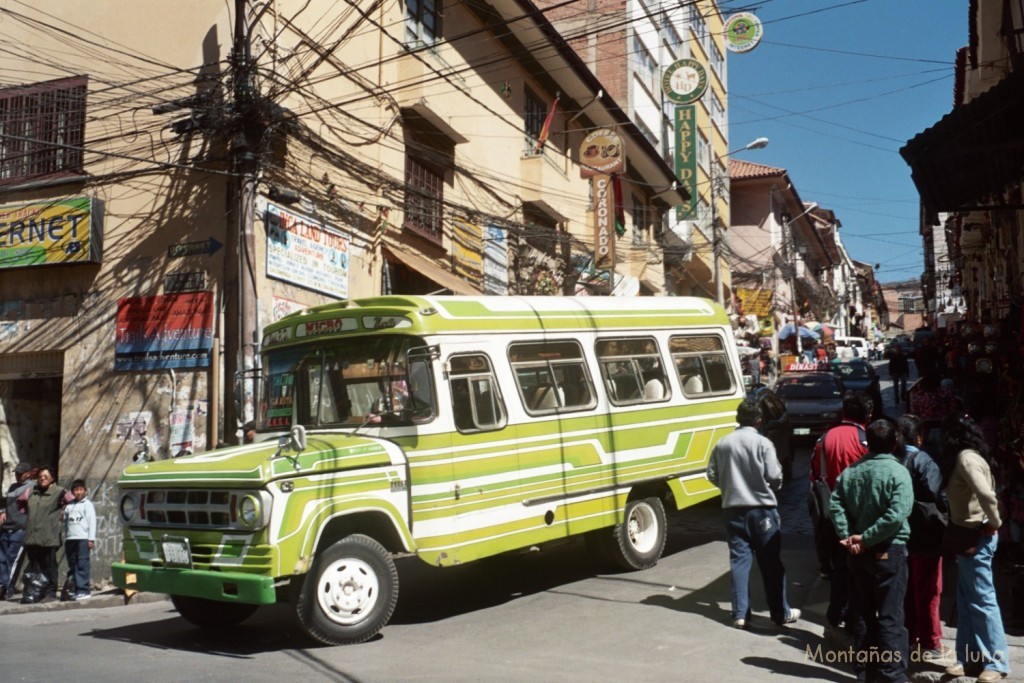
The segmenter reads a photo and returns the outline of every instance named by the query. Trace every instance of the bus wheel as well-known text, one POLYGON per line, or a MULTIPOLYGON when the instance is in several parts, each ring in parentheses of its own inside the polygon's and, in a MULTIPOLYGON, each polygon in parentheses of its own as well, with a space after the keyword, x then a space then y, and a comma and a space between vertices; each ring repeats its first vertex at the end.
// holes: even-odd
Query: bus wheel
POLYGON ((317 556, 310 571, 293 595, 295 611, 301 628, 313 639, 324 644, 339 645, 360 643, 370 639, 386 625, 394 610, 398 595, 398 574, 391 556, 381 544, 368 536, 356 534, 340 539, 317 556))
POLYGON ((172 595, 171 600, 174 607, 185 620, 198 627, 208 629, 234 625, 243 621, 249 617, 258 609, 259 605, 253 604, 224 602, 188 596, 172 595))
POLYGON ((607 547, 609 559, 618 567, 629 570, 640 570, 652 567, 657 563, 663 551, 666 540, 667 523, 664 507, 660 499, 653 497, 627 501, 624 512, 624 521, 614 527, 607 547))

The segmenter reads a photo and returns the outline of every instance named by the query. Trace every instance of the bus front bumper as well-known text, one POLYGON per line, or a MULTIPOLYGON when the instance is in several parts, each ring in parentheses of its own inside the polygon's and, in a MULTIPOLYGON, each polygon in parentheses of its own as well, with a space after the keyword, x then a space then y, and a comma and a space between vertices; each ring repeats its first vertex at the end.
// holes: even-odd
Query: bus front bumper
POLYGON ((203 598, 223 602, 232 602, 252 604, 274 604, 277 600, 274 578, 265 576, 255 576, 250 574, 175 568, 158 568, 140 564, 114 563, 112 567, 113 581, 119 588, 128 591, 150 592, 203 598))

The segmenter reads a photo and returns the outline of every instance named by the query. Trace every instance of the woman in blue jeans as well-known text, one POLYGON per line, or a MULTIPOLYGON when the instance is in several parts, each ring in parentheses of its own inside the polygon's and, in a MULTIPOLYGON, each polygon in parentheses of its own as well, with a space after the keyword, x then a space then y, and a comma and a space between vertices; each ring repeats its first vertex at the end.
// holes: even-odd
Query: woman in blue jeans
POLYGON ((970 528, 980 528, 981 534, 975 554, 957 554, 957 611, 956 664, 947 668, 947 674, 961 676, 969 670, 979 670, 978 683, 991 683, 1005 678, 1009 672, 1009 653, 993 580, 992 561, 998 542, 998 530, 1001 525, 996 488, 988 448, 980 429, 970 417, 955 413, 945 421, 945 447, 942 464, 943 484, 948 499, 950 524, 970 528))

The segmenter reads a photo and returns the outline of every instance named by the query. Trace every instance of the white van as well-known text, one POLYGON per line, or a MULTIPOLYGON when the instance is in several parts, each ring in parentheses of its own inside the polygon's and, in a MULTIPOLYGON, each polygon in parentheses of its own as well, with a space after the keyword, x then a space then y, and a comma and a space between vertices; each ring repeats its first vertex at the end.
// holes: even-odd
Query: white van
POLYGON ((870 359, 870 346, 867 340, 862 337, 856 337, 836 335, 834 338, 837 350, 837 356, 845 360, 855 357, 865 359, 870 359), (849 349, 849 351, 843 351, 843 349, 849 349))

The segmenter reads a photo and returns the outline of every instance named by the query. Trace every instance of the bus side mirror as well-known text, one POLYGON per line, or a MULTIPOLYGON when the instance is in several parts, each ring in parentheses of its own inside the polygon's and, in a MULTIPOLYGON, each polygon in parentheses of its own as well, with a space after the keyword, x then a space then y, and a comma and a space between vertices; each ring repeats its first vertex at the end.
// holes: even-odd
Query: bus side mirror
POLYGON ((306 430, 303 425, 294 425, 290 431, 290 441, 289 445, 292 450, 298 452, 304 451, 307 445, 306 430))

